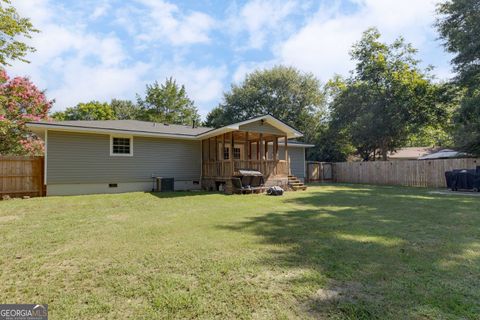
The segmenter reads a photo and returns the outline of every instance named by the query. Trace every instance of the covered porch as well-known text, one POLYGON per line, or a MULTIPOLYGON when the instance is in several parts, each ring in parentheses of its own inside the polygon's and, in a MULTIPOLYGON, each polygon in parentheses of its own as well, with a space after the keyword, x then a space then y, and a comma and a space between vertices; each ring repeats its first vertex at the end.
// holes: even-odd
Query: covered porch
POLYGON ((222 184, 228 189, 232 178, 240 176, 240 170, 248 170, 259 171, 264 176, 265 186, 276 185, 286 187, 288 183, 288 178, 290 171, 288 139, 302 137, 301 133, 275 118, 267 115, 210 131, 201 136, 202 160, 201 178, 203 188, 209 190, 216 190, 222 184))
POLYGON ((288 139, 284 136, 244 131, 238 131, 234 132, 226 133, 217 136, 202 140, 202 178, 208 178, 221 179, 230 178, 239 174, 238 170, 253 170, 261 172, 267 181, 274 177, 280 178, 281 177, 285 178, 289 175, 288 150, 288 139), (280 142, 283 146, 281 155, 279 149, 280 142))

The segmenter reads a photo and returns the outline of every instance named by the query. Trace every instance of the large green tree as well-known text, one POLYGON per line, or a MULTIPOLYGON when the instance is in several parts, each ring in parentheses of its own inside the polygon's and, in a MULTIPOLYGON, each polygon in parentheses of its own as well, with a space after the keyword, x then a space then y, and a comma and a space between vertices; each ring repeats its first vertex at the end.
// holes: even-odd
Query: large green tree
POLYGON ((123 120, 136 120, 144 118, 144 113, 142 108, 136 104, 129 100, 112 99, 110 105, 112 109, 116 119, 123 120))
POLYGON ((448 95, 442 95, 442 86, 432 83, 429 71, 420 69, 419 62, 415 57, 416 50, 401 37, 391 44, 387 44, 380 41, 381 36, 377 29, 372 28, 364 32, 361 40, 353 46, 351 53, 352 58, 356 63, 356 68, 350 77, 346 79, 339 79, 331 86, 335 88, 332 105, 332 126, 346 131, 350 141, 362 158, 366 160, 373 158, 378 150, 382 159, 386 160, 388 152, 407 145, 410 135, 418 133, 426 126, 435 126, 445 120, 451 112, 448 111, 448 95))
POLYGON ((28 45, 22 41, 22 38, 30 38, 32 33, 39 32, 33 26, 29 19, 20 17, 15 9, 9 0, 0 0, 0 65, 10 65, 8 61, 17 60, 29 62, 24 58, 28 52, 33 52, 34 48, 28 45))
POLYGON ((472 153, 480 155, 480 0, 450 0, 439 4, 437 11, 438 15, 437 26, 441 37, 444 41, 445 48, 455 55, 452 61, 457 75, 455 82, 465 89, 465 94, 463 98, 459 112, 456 118, 456 128, 455 141, 459 146, 472 153))
POLYGON ((184 85, 180 86, 172 78, 168 78, 162 85, 155 81, 153 84, 146 86, 146 94, 144 98, 137 95, 138 104, 143 108, 145 120, 157 122, 161 122, 173 124, 180 124, 191 125, 194 121, 198 124, 200 121, 200 116, 193 100, 191 100, 188 96, 184 85))
POLYGON ((207 115, 206 125, 216 127, 248 119, 257 116, 269 114, 304 132, 306 141, 312 141, 321 124, 324 113, 325 99, 319 82, 311 73, 303 73, 292 67, 276 66, 270 69, 258 70, 248 74, 242 83, 232 85, 231 90, 225 93, 221 104, 207 115))
POLYGON ((107 103, 103 103, 96 101, 91 101, 86 103, 79 103, 74 107, 68 107, 65 111, 61 112, 57 112, 52 115, 52 118, 59 120, 109 120, 116 119, 115 113, 111 106, 107 103))

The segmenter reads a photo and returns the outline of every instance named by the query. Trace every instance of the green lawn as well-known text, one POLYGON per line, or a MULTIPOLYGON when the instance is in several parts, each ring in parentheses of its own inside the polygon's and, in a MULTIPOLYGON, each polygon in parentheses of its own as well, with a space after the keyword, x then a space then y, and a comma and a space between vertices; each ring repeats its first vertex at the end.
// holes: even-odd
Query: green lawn
POLYGON ((480 197, 433 195, 424 189, 362 186, 312 186, 305 192, 290 192, 281 198, 262 195, 230 196, 208 193, 175 193, 158 195, 146 193, 41 198, 0 202, 0 303, 49 303, 50 319, 248 318, 261 319, 317 318, 362 319, 383 318, 446 319, 478 319, 480 312, 480 197))

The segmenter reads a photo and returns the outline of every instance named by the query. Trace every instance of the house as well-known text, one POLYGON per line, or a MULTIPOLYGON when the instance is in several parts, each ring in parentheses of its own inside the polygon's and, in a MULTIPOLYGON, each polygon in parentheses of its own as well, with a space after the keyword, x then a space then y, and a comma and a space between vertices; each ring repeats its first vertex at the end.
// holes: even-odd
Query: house
POLYGON ((459 158, 464 158, 473 156, 466 153, 453 150, 449 149, 441 149, 436 152, 426 155, 419 157, 418 160, 429 160, 444 159, 459 158))
POLYGON ((173 125, 131 120, 29 122, 27 126, 45 141, 45 170, 44 177, 48 195, 67 195, 140 191, 152 191, 152 177, 174 178, 174 190, 206 189, 211 190, 225 189, 231 192, 231 180, 241 168, 260 171, 265 177, 266 185, 274 185, 287 186, 291 174, 303 180, 305 176, 305 149, 314 146, 289 140, 302 137, 302 133, 270 115, 266 115, 216 129, 178 125, 173 125))
POLYGON ((457 158, 468 157, 469 155, 465 153, 449 149, 443 149, 440 147, 405 147, 407 148, 402 148, 388 154, 388 160, 427 160, 442 159, 457 158))
POLYGON ((416 160, 421 157, 424 156, 431 154, 441 149, 437 147, 404 147, 406 148, 401 148, 393 152, 389 152, 387 156, 388 156, 388 160, 416 160))

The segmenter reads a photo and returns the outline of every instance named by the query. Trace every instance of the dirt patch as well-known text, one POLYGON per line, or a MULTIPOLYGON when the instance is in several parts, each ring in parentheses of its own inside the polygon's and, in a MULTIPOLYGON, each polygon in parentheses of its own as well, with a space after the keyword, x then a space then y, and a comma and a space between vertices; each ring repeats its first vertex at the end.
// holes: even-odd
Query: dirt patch
POLYGON ((359 283, 355 282, 342 282, 344 283, 335 282, 330 285, 326 288, 322 288, 317 290, 317 292, 312 296, 313 300, 326 303, 333 302, 337 300, 341 300, 354 301, 359 298, 365 295, 365 289, 363 285, 359 283))
POLYGON ((17 220, 20 219, 16 216, 9 215, 7 216, 0 216, 0 223, 10 222, 11 221, 17 220))
POLYGON ((368 304, 376 301, 379 297, 375 296, 368 292, 368 288, 362 284, 357 282, 342 282, 332 281, 323 288, 318 289, 311 297, 307 306, 308 312, 316 318, 328 318, 333 312, 338 314, 339 306, 345 305, 360 306, 366 303, 368 304))

